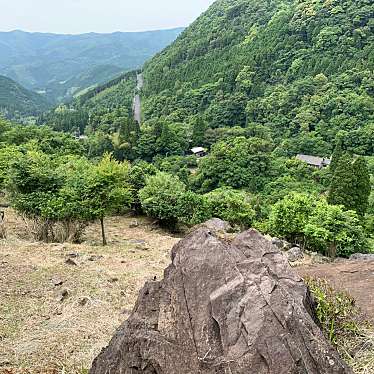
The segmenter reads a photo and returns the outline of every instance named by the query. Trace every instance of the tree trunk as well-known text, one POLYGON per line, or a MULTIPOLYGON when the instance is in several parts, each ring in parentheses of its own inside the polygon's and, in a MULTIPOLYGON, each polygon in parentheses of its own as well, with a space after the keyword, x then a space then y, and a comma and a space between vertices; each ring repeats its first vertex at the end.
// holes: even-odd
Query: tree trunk
POLYGON ((106 246, 107 244, 107 242, 105 234, 104 217, 101 217, 100 220, 101 226, 102 236, 102 240, 103 246, 106 246))
POLYGON ((331 242, 329 249, 328 254, 330 258, 335 259, 337 255, 337 250, 335 242, 333 242, 332 244, 331 242))

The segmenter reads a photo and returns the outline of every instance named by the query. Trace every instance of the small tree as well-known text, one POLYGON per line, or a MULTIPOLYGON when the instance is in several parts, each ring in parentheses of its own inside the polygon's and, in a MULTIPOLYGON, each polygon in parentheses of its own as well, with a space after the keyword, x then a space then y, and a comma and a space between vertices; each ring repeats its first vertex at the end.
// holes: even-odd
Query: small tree
POLYGON ((348 257, 353 253, 366 251, 366 241, 363 227, 361 225, 357 215, 354 211, 344 211, 341 206, 330 205, 325 201, 320 201, 317 205, 303 231, 304 231, 307 247, 308 247, 331 257, 339 256, 344 257, 348 257))
POLYGON ((344 153, 340 158, 333 175, 331 182, 328 196, 327 200, 329 204, 334 205, 340 205, 344 206, 348 210, 355 210, 355 201, 354 194, 352 189, 356 183, 356 178, 352 161, 352 157, 348 153, 344 153))
POLYGON ((161 223, 173 229, 175 229, 179 219, 183 215, 180 209, 180 202, 186 190, 185 185, 180 181, 178 177, 162 172, 158 172, 156 175, 147 177, 146 181, 146 185, 139 193, 139 195, 142 207, 146 214, 151 217, 159 219, 161 223))
POLYGON ((127 182, 129 167, 127 163, 114 162, 108 154, 96 166, 84 158, 66 157, 55 160, 46 155, 35 152, 29 152, 14 163, 11 170, 8 187, 10 192, 11 202, 15 209, 33 221, 37 229, 36 235, 39 240, 48 241, 60 240, 79 241, 84 228, 88 222, 99 219, 101 223, 103 244, 107 243, 105 235, 104 219, 107 215, 120 211, 129 207, 132 200, 131 188, 127 182), (62 226, 62 233, 57 235, 56 226, 62 226))
POLYGON ((333 173, 334 173, 338 165, 340 160, 344 153, 343 148, 343 137, 341 134, 339 137, 339 134, 336 138, 336 143, 332 156, 330 167, 330 171, 333 173))
POLYGON ((367 164, 363 157, 359 157, 354 160, 352 158, 348 153, 344 153, 340 158, 337 164, 331 183, 328 198, 328 202, 332 205, 342 205, 348 210, 352 210, 356 211, 359 217, 363 218, 369 206, 369 198, 371 190, 370 176, 367 164))
POLYGON ((368 209, 369 205, 369 199, 371 191, 371 187, 370 176, 367 163, 364 157, 358 157, 353 163, 354 177, 355 175, 355 182, 353 186, 351 186, 351 190, 354 200, 354 204, 355 210, 359 217, 363 218, 368 209))
POLYGON ((88 173, 83 187, 81 200, 83 208, 82 215, 85 219, 90 220, 100 219, 103 245, 107 244, 105 232, 104 219, 106 216, 130 208, 133 198, 131 189, 128 183, 128 175, 130 168, 129 164, 125 163, 121 163, 114 160, 107 153, 103 158, 98 165, 94 166, 91 173, 88 173))
POLYGON ((227 221, 232 224, 245 228, 247 228, 251 226, 255 216, 255 212, 249 200, 249 195, 243 191, 239 191, 228 188, 219 188, 205 195, 204 196, 210 217, 220 218, 221 219, 227 221))
POLYGON ((296 242, 297 241, 303 241, 304 235, 304 229, 313 211, 315 204, 315 199, 313 196, 299 193, 293 193, 288 195, 282 200, 276 203, 273 207, 271 211, 268 223, 268 228, 271 234, 285 238, 290 241, 296 242))

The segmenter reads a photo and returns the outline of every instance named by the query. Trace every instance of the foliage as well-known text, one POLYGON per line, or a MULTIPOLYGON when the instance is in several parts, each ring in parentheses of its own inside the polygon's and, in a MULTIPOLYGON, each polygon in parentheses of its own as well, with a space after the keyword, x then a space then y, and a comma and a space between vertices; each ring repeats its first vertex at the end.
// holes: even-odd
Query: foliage
POLYGON ((339 6, 330 1, 290 0, 274 0, 263 2, 252 0, 239 0, 234 3, 228 0, 216 2, 200 17, 169 47, 149 61, 145 67, 144 110, 146 121, 162 118, 176 118, 181 122, 196 125, 196 117, 199 125, 198 140, 202 140, 203 122, 207 125, 205 134, 213 129, 252 126, 263 126, 269 131, 276 145, 282 145, 288 157, 300 152, 330 157, 335 136, 343 130, 347 133, 344 139, 346 150, 367 156, 373 153, 372 128, 374 102, 373 97, 373 34, 369 15, 373 13, 373 5, 364 0, 342 2, 339 6))
POLYGON ((157 170, 155 166, 144 161, 140 161, 132 166, 129 175, 129 182, 133 196, 133 201, 132 208, 135 212, 140 213, 142 212, 140 199, 139 196, 139 191, 145 187, 146 183, 147 177, 156 174, 157 170))
POLYGON ((342 205, 348 210, 355 210, 359 216, 363 218, 369 206, 369 198, 371 190, 370 177, 367 164, 364 158, 358 157, 355 161, 348 153, 344 153, 339 159, 336 164, 336 168, 332 178, 328 198, 329 204, 342 205))
POLYGON ((268 141, 258 138, 249 138, 239 137, 228 141, 215 144, 212 148, 210 155, 201 161, 196 175, 195 184, 203 191, 209 191, 218 187, 227 186, 234 188, 245 188, 253 192, 260 190, 264 183, 265 179, 269 172, 271 145, 268 141))
POLYGON ((248 228, 251 226, 255 216, 255 211, 253 210, 249 196, 243 191, 238 191, 228 188, 219 188, 203 196, 206 201, 205 206, 208 213, 208 218, 213 218, 211 217, 219 218, 228 222, 233 225, 239 226, 243 228, 248 228))
POLYGON ((355 210, 360 217, 363 218, 368 209, 369 205, 369 199, 371 191, 371 187, 370 176, 366 160, 362 157, 358 157, 358 158, 354 160, 353 165, 355 180, 355 182, 351 190, 354 197, 355 203, 355 210))
POLYGON ((17 147, 15 146, 6 146, 1 148, 0 149, 0 191, 4 190, 6 180, 7 178, 9 169, 12 163, 18 159, 21 155, 21 154, 17 147))
POLYGON ((176 227, 179 217, 182 215, 180 211, 180 201, 186 190, 185 186, 179 179, 179 178, 163 172, 158 172, 156 175, 147 177, 145 187, 139 191, 139 195, 142 207, 145 213, 151 217, 159 219, 162 223, 167 225, 172 228, 176 227))
POLYGON ((302 242, 304 237, 304 229, 307 224, 315 206, 315 199, 313 196, 300 193, 293 193, 288 195, 283 199, 275 204, 272 208, 269 218, 268 225, 268 229, 272 235, 284 238, 292 242, 302 242))
POLYGON ((326 280, 308 278, 305 280, 313 296, 316 303, 316 314, 319 322, 325 335, 333 344, 337 345, 341 339, 348 335, 357 334, 359 331, 359 311, 355 305, 355 302, 353 298, 345 292, 340 292, 333 289, 326 280))
POLYGON ((305 235, 305 246, 329 256, 349 257, 351 254, 359 252, 363 253, 367 251, 368 245, 363 228, 355 212, 351 211, 344 211, 341 206, 329 205, 323 200, 318 202, 303 230, 305 235))
POLYGON ((30 151, 12 163, 8 184, 12 206, 19 212, 41 226, 37 233, 38 239, 46 241, 62 240, 79 241, 86 223, 98 219, 102 220, 109 214, 122 211, 132 203, 132 194, 127 181, 129 170, 129 164, 114 162, 108 154, 96 166, 86 159, 69 156, 54 159, 47 155, 39 152, 30 151), (65 230, 59 238, 56 237, 55 226, 61 222, 65 230))

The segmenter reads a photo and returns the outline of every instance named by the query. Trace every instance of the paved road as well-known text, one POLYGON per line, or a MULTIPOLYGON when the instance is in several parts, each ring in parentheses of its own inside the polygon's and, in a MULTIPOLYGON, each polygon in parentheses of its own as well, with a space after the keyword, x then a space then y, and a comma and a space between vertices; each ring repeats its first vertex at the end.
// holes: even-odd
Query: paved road
MULTIPOLYGON (((137 93, 134 98, 133 104, 133 108, 135 121, 137 121, 139 124, 140 126, 141 122, 141 99, 139 94, 137 93)), ((141 90, 144 84, 143 74, 139 73, 141 74, 137 74, 137 91, 141 90)))

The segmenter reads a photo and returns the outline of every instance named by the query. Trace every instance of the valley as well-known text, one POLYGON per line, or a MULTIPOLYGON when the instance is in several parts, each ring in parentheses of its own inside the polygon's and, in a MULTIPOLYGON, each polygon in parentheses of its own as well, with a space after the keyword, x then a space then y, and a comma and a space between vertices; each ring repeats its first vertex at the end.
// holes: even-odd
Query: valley
POLYGON ((50 103, 54 104, 70 99, 84 90, 102 84, 127 71, 133 70, 141 67, 145 61, 168 45, 180 34, 183 28, 155 31, 137 33, 125 33, 101 34, 93 33, 78 35, 69 35, 30 33, 16 31, 5 33, 0 31, 0 75, 4 75, 16 81, 28 89, 39 93, 46 97, 50 103))
MULTIPOLYGON (((374 374, 374 310, 371 298, 374 282, 374 3, 367 0, 217 0, 188 26, 155 31, 71 34, 0 32, 0 374, 120 374, 197 374, 225 373, 288 374, 293 373, 374 374)), ((184 5, 195 8, 194 2, 169 4, 161 0, 155 13, 123 11, 127 21, 168 16, 162 9, 181 11, 184 5)), ((98 4, 114 18, 120 8, 98 4)), ((100 26, 110 20, 99 15, 100 26)), ((142 2, 129 3, 135 10, 142 2)))

